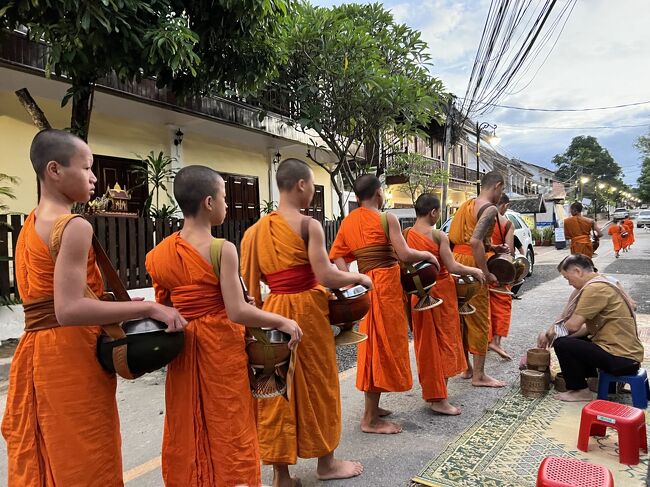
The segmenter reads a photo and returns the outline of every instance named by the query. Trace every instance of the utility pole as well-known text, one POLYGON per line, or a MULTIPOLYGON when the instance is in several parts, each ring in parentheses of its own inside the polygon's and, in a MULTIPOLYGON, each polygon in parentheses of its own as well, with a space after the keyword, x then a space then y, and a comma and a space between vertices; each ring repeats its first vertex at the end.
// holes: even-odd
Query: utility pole
POLYGON ((448 104, 445 125, 445 133, 443 154, 445 173, 447 177, 443 179, 441 208, 442 212, 442 219, 441 224, 445 223, 448 217, 448 194, 449 178, 451 158, 451 139, 452 131, 454 102, 455 98, 451 97, 448 104))

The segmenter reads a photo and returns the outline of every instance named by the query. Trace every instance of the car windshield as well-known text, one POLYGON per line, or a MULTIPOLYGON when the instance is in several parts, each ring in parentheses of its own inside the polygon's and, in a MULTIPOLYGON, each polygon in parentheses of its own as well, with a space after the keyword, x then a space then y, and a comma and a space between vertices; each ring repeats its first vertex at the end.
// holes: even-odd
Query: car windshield
POLYGON ((644 210, 639 213, 640 216, 650 216, 650 210, 644 210))
POLYGON ((617 208, 616 207, 615 212, 623 212, 628 211, 624 208, 617 208))

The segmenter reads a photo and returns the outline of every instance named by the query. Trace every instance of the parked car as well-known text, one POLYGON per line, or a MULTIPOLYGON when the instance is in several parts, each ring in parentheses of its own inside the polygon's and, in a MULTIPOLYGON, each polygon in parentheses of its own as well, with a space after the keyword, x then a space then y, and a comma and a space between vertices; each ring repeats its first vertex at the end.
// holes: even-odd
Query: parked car
POLYGON ((650 228, 650 211, 649 209, 645 209, 640 211, 636 219, 636 224, 637 228, 642 228, 640 227, 649 226, 650 228))
POLYGON ((612 216, 613 220, 618 220, 623 219, 629 216, 629 211, 625 208, 616 208, 613 213, 612 216))
MULTIPOLYGON (((530 229, 523 219, 520 213, 509 210, 507 210, 505 215, 512 223, 514 227, 515 243, 516 248, 520 247, 524 250, 525 256, 528 260, 530 264, 530 270, 528 276, 533 274, 535 256, 534 255, 534 241, 533 241, 530 229)), ((441 228, 445 233, 449 233, 449 228, 453 217, 447 220, 442 226, 441 228)))

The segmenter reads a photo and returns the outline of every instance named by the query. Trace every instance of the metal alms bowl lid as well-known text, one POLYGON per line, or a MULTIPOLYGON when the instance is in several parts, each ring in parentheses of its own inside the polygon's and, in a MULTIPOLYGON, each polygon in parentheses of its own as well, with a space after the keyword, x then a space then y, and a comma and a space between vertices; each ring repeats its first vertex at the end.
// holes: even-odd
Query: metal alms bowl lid
POLYGON ((364 295, 368 292, 368 288, 362 285, 355 285, 349 287, 338 290, 343 297, 347 299, 354 298, 364 295))
POLYGON ((143 319, 131 320, 123 323, 122 327, 126 335, 132 335, 150 333, 164 331, 168 328, 165 323, 149 318, 145 318, 143 319))

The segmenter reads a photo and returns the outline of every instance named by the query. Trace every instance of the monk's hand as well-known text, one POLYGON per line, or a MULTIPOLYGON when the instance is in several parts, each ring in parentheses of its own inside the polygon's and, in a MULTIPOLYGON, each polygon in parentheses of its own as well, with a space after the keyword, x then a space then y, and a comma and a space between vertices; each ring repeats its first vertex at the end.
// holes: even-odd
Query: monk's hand
POLYGON ((167 328, 165 331, 169 333, 181 331, 187 324, 187 320, 174 308, 156 303, 152 303, 153 306, 151 312, 149 313, 149 317, 167 324, 167 328))
POLYGON ((283 319, 281 324, 277 326, 277 329, 289 335, 290 336, 290 340, 288 344, 289 349, 293 350, 300 341, 302 337, 303 333, 301 329, 298 325, 294 320, 287 319, 283 319))
POLYGON ((255 298, 247 294, 246 293, 245 299, 248 304, 255 306, 256 304, 255 298))
POLYGON ((498 284, 498 282, 499 282, 497 278, 493 273, 489 272, 488 272, 486 276, 487 282, 489 284, 498 284))
POLYGON ((368 289, 372 289, 372 280, 367 275, 363 274, 359 273, 361 274, 358 274, 358 278, 357 283, 367 288, 368 289))
POLYGON ((473 269, 471 273, 472 276, 476 279, 482 284, 485 284, 486 280, 485 276, 482 270, 478 269, 473 269))
POLYGON ((505 254, 510 253, 510 250, 507 244, 502 244, 497 246, 492 246, 492 250, 497 254, 505 254))

